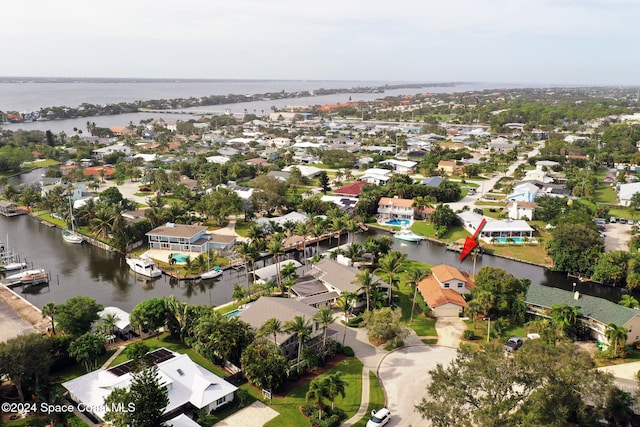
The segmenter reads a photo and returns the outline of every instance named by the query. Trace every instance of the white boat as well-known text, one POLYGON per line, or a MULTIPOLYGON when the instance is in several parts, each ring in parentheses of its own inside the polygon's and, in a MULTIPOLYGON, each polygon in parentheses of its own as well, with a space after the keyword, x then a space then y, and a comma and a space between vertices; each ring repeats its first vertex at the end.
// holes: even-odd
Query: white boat
POLYGON ((62 233, 63 241, 74 244, 81 244, 84 240, 82 235, 75 231, 75 223, 73 215, 73 208, 72 204, 71 197, 69 197, 69 205, 71 221, 71 229, 64 229, 62 233))
POLYGON ((27 264, 26 262, 10 262, 8 263, 0 266, 0 268, 4 271, 10 271, 19 270, 24 268, 28 265, 27 264))
POLYGON ((202 279, 211 279, 216 278, 222 275, 223 271, 220 267, 216 267, 213 269, 205 272, 200 275, 201 280, 202 279))
POLYGON ((149 258, 126 258, 126 261, 132 271, 136 273, 150 278, 154 278, 159 277, 162 273, 162 271, 156 267, 154 262, 149 258))
POLYGON ((29 270, 25 270, 5 277, 2 281, 3 284, 11 284, 16 283, 20 281, 24 278, 31 275, 38 275, 36 274, 46 273, 44 269, 33 269, 29 270))
POLYGON ((394 234, 394 238, 405 241, 414 242, 418 242, 424 239, 423 238, 423 237, 412 232, 410 229, 406 228, 402 228, 402 229, 398 231, 394 234))
POLYGON ((64 241, 70 243, 77 244, 81 244, 84 240, 83 236, 75 231, 74 230, 64 229, 62 232, 62 236, 64 241))

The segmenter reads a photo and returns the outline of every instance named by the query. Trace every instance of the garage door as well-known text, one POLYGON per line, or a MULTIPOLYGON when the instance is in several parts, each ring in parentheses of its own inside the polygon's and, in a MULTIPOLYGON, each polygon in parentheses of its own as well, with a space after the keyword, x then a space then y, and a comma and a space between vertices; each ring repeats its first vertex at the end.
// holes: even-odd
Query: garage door
POLYGON ((456 306, 441 306, 443 307, 439 307, 434 310, 434 316, 437 317, 457 317, 459 316, 460 308, 456 306))

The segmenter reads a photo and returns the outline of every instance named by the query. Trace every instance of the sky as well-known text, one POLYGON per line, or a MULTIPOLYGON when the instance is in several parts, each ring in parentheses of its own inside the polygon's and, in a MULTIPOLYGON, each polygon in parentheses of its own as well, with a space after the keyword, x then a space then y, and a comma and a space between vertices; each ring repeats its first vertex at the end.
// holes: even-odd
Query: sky
POLYGON ((332 0, 312 1, 290 0, 110 0, 4 1, 0 13, 0 76, 241 79, 350 80, 427 82, 491 82, 557 84, 640 85, 640 56, 637 44, 640 39, 640 0, 332 0))

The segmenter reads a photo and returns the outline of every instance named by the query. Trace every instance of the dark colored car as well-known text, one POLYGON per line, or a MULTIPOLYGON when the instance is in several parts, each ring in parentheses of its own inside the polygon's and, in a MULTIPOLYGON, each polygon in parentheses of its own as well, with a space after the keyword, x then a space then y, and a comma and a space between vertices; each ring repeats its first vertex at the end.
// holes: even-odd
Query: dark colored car
POLYGON ((518 337, 510 337, 504 346, 505 350, 509 352, 514 352, 518 350, 523 344, 523 339, 518 337))

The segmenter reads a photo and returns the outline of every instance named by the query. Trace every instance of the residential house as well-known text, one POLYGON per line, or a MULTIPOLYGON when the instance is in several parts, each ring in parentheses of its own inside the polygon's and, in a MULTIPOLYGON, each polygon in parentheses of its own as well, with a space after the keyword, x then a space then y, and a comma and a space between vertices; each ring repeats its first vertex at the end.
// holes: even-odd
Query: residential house
POLYGON ((492 150, 496 152, 505 152, 512 151, 518 145, 512 142, 505 138, 500 137, 489 142, 488 147, 492 150))
POLYGON ((291 165, 293 166, 288 166, 282 169, 283 172, 289 172, 290 174, 292 168, 297 168, 300 172, 302 176, 311 179, 317 177, 322 171, 322 169, 313 166, 301 165, 291 165))
POLYGON ((274 217, 270 218, 264 217, 256 219, 255 222, 263 228, 268 229, 273 224, 279 227, 283 227, 285 223, 289 222, 298 223, 305 223, 309 220, 309 216, 304 213, 298 212, 291 212, 287 214, 279 217, 274 217))
POLYGON ((18 215, 24 212, 20 211, 19 211, 16 204, 10 201, 6 200, 0 200, 0 214, 6 216, 11 216, 18 215))
POLYGON ((230 159, 230 158, 226 156, 215 155, 213 156, 206 157, 206 161, 210 163, 214 163, 222 165, 223 164, 227 163, 230 159))
POLYGON ((440 160, 438 164, 437 169, 443 171, 448 175, 454 174, 456 172, 460 169, 457 165, 455 161, 440 160))
POLYGON ((394 159, 385 160, 379 163, 381 164, 390 165, 393 169, 395 171, 399 173, 413 173, 414 169, 418 162, 410 161, 403 161, 394 159))
POLYGON ((533 230, 525 220, 498 220, 482 216, 474 212, 465 211, 458 214, 463 226, 470 234, 474 235, 483 219, 487 220, 480 233, 479 238, 489 242, 495 238, 501 243, 503 238, 505 243, 507 238, 524 238, 529 239, 533 238, 533 230))
MULTIPOLYGON (((322 343, 322 337, 323 333, 321 325, 317 322, 312 320, 318 309, 302 302, 290 298, 268 297, 264 296, 249 304, 247 308, 238 315, 239 319, 249 324, 253 329, 258 330, 264 325, 266 321, 272 318, 278 319, 283 325, 288 321, 292 320, 297 316, 301 316, 308 320, 311 326, 311 341, 306 344, 307 347, 317 345, 322 343)), ((297 351, 298 347, 296 334, 287 332, 280 332, 276 334, 276 342, 282 349, 285 356, 289 359, 295 359, 297 355, 297 351)), ((268 338, 273 339, 273 334, 268 338)))
POLYGON ((358 199, 353 197, 336 196, 328 195, 322 195, 321 200, 325 202, 329 202, 333 203, 342 209, 346 211, 350 211, 354 209, 356 204, 358 203, 358 199))
POLYGON ((618 190, 618 194, 617 198, 618 200, 618 204, 624 206, 630 206, 631 200, 633 195, 640 192, 640 182, 636 182, 634 183, 630 183, 620 184, 618 190))
POLYGON ((463 296, 464 294, 468 294, 475 284, 472 278, 466 273, 461 272, 452 266, 442 264, 432 268, 432 274, 423 279, 417 284, 418 290, 435 317, 457 317, 461 315, 467 303, 463 296))
POLYGON ((217 249, 216 244, 207 233, 207 227, 195 225, 187 225, 171 223, 166 224, 155 228, 145 234, 149 241, 149 249, 159 249, 175 251, 204 253, 211 249, 212 250, 217 249))
POLYGON ((104 319, 110 316, 114 316, 117 320, 114 325, 115 327, 113 331, 108 331, 108 334, 114 334, 124 339, 129 339, 136 335, 132 326, 130 322, 130 318, 129 313, 123 310, 118 307, 110 306, 106 306, 102 311, 98 312, 99 319, 104 319))
POLYGON ((89 167, 83 170, 83 175, 94 177, 99 179, 103 178, 108 179, 112 177, 115 173, 115 168, 108 166, 96 166, 92 167, 89 167))
MULTIPOLYGON (((361 271, 352 266, 349 258, 340 258, 336 260, 326 258, 313 265, 313 268, 304 277, 299 277, 295 285, 291 287, 292 296, 302 302, 317 307, 326 306, 330 306, 345 292, 354 293, 358 296, 354 309, 356 312, 362 310, 366 307, 366 294, 358 282, 357 275, 361 271)), ((384 283, 379 277, 373 275, 373 281, 378 282, 380 287, 388 292, 388 284, 384 283)))
POLYGON ((444 178, 437 176, 430 176, 432 177, 427 177, 422 180, 421 184, 426 186, 428 187, 432 187, 436 188, 443 182, 444 178))
POLYGON ((509 202, 505 209, 509 219, 517 220, 522 219, 533 220, 533 216, 536 209, 538 205, 534 202, 509 202))
MULTIPOLYGON (((287 265, 291 264, 297 269, 303 266, 302 264, 296 260, 290 259, 288 260, 280 261, 279 267, 277 264, 271 264, 261 268, 255 270, 251 273, 256 281, 265 283, 273 280, 277 280, 278 273, 287 265)), ((286 250, 287 245, 291 244, 289 238, 284 242, 285 250, 286 250)))
POLYGON ((533 283, 528 288, 525 298, 528 313, 549 318, 552 307, 563 303, 573 307, 577 307, 580 314, 580 320, 591 332, 593 338, 601 342, 607 342, 606 335, 607 325, 612 323, 618 326, 624 326, 627 330, 627 339, 626 344, 631 344, 640 340, 640 311, 625 307, 605 299, 533 283))
POLYGON ((352 197, 358 197, 361 192, 363 187, 370 184, 364 181, 354 181, 354 182, 346 185, 335 190, 334 193, 338 195, 352 197))
MULTIPOLYGON (((175 416, 186 412, 190 413, 201 410, 209 412, 233 401, 237 387, 229 383, 191 360, 187 354, 180 354, 164 348, 160 348, 149 353, 158 370, 161 386, 167 389, 169 402, 163 413, 168 417, 175 416)), ((104 404, 104 399, 117 388, 129 388, 133 379, 130 361, 108 369, 99 369, 63 383, 62 386, 67 390, 72 401, 78 404, 82 404, 91 415, 100 421, 104 420, 107 408, 104 404)))
POLYGON ((382 197, 378 203, 378 213, 381 220, 392 220, 396 219, 413 220, 414 214, 413 199, 407 199, 382 197))
POLYGON ((103 160, 104 156, 109 155, 115 153, 121 153, 128 157, 133 153, 130 147, 123 144, 115 144, 108 146, 92 150, 92 156, 98 160, 103 160))
POLYGON ((391 177, 392 171, 387 169, 375 168, 370 168, 365 171, 363 175, 358 178, 361 181, 368 183, 379 185, 383 185, 387 183, 391 177))
POLYGON ((538 195, 542 194, 539 187, 531 183, 527 182, 524 182, 514 187, 512 191, 506 198, 507 201, 528 202, 534 202, 538 195))

